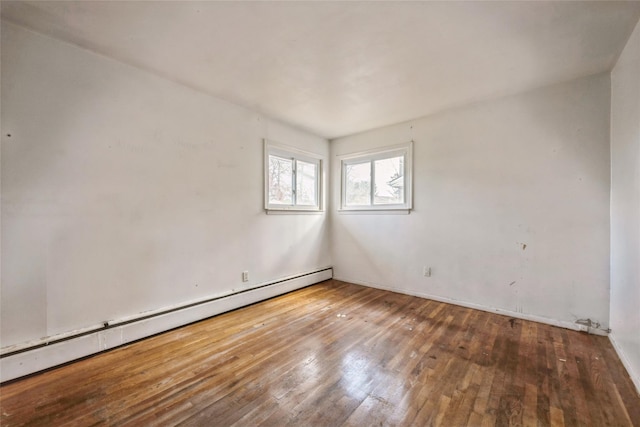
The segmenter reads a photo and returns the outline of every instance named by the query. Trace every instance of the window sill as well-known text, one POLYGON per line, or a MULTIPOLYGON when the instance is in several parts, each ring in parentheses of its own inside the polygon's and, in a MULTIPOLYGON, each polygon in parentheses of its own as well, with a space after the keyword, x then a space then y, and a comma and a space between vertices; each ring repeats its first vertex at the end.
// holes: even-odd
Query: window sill
POLYGON ((284 209, 280 210, 276 209, 265 209, 265 213, 268 215, 317 215, 324 214, 324 211, 320 210, 304 210, 284 209))
POLYGON ((404 209, 338 209, 338 214, 352 214, 375 215, 409 215, 412 209, 406 208, 404 209))

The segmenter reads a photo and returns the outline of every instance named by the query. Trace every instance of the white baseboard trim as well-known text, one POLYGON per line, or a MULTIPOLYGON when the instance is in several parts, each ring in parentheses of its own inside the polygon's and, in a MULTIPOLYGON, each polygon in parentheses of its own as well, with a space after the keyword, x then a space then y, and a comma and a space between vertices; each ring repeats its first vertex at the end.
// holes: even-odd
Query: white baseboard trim
POLYGON ((5 382, 100 352, 107 350, 184 325, 207 318, 320 282, 332 278, 332 268, 328 267, 322 269, 290 277, 259 285, 252 288, 221 297, 217 297, 198 303, 189 304, 183 308, 174 308, 168 311, 152 314, 144 314, 144 317, 108 322, 102 329, 90 331, 74 337, 67 334, 52 337, 48 337, 46 341, 32 348, 22 348, 18 351, 4 355, 0 360, 0 382, 5 382))
POLYGON ((614 331, 609 334, 610 343, 611 342, 613 347, 626 370, 628 374, 636 388, 636 392, 640 395, 640 373, 636 372, 627 357, 624 351, 616 339, 614 331))
POLYGON ((489 307, 465 301, 419 292, 385 286, 374 283, 361 281, 334 276, 334 279, 342 281, 361 285, 423 298, 488 312, 525 320, 535 321, 536 322, 578 331, 588 332, 592 334, 603 336, 607 336, 608 332, 600 329, 590 328, 589 329, 585 326, 568 321, 563 321, 525 313, 515 312, 503 309, 489 307))

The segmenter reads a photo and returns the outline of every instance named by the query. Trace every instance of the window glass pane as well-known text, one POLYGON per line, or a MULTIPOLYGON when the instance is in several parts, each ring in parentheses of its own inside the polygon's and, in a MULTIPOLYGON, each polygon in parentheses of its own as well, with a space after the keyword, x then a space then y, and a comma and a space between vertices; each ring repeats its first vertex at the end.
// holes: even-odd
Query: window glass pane
POLYGON ((269 195, 269 204, 276 204, 291 205, 293 202, 293 193, 292 189, 293 175, 293 160, 275 156, 269 154, 269 175, 268 179, 269 195))
POLYGON ((371 182, 371 162, 355 164, 349 164, 345 165, 345 203, 349 206, 365 206, 371 204, 370 198, 371 182))
POLYGON ((317 164, 305 162, 298 160, 296 170, 296 205, 314 206, 317 205, 317 164))
POLYGON ((378 160, 374 162, 375 175, 374 180, 375 185, 374 190, 374 204, 378 205, 391 204, 404 204, 404 156, 390 158, 378 160))

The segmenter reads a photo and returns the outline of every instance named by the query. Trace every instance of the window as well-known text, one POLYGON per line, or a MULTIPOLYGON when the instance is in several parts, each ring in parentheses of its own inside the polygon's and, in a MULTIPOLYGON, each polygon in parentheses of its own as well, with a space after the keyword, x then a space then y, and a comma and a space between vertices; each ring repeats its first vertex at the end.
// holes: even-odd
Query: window
POLYGON ((321 157, 314 154, 305 152, 292 148, 277 145, 265 140, 265 210, 321 211, 321 157))
POLYGON ((409 210, 412 206, 411 175, 412 153, 412 143, 345 156, 341 156, 341 210, 409 210))

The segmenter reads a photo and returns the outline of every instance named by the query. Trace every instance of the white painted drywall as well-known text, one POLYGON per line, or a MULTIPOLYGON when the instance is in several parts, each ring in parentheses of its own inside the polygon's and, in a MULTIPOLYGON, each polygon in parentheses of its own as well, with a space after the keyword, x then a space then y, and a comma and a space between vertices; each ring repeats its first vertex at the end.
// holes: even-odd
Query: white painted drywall
POLYGON ((555 324, 574 325, 575 320, 589 318, 607 329, 609 317, 609 195, 610 175, 609 127, 610 81, 608 73, 561 84, 335 140, 331 144, 331 157, 414 140, 414 208, 410 215, 389 215, 342 213, 338 211, 340 164, 332 162, 332 184, 331 241, 335 278, 422 295, 520 314, 555 324), (432 277, 423 277, 423 266, 432 267, 432 277))
POLYGON ((263 115, 241 108, 112 60, 3 22, 2 27, 2 259, 1 347, 66 332, 114 319, 220 294, 330 265, 326 214, 288 215, 266 215, 263 209, 263 137, 328 157, 329 147, 326 140, 267 119, 263 115), (249 270, 249 283, 241 283, 241 271, 249 270))
POLYGON ((612 339, 636 386, 640 391, 640 22, 635 29, 611 74, 612 84, 611 119, 611 147, 612 169, 611 196, 611 317, 612 339))

